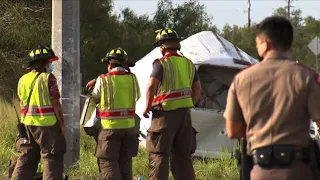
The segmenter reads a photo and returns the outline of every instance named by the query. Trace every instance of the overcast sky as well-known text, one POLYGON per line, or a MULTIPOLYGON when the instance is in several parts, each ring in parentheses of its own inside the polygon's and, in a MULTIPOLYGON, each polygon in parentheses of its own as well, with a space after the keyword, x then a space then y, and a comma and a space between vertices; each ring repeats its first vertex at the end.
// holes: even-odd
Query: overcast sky
MULTIPOLYGON (((227 0, 200 0, 200 3, 205 4, 208 14, 213 17, 212 21, 220 30, 226 23, 231 24, 243 25, 247 23, 247 11, 248 5, 247 0, 233 0, 235 1, 227 0)), ((272 14, 273 10, 279 7, 284 7, 287 3, 283 0, 251 0, 251 18, 253 22, 260 22, 263 18, 272 14)), ((118 12, 123 8, 128 7, 132 9, 139 14, 148 14, 152 16, 156 9, 157 5, 157 0, 115 0, 115 11, 118 12)), ((301 8, 303 17, 308 16, 312 16, 320 20, 320 0, 296 0, 292 2, 293 8, 301 8)), ((183 0, 173 0, 174 3, 183 3, 183 0)))

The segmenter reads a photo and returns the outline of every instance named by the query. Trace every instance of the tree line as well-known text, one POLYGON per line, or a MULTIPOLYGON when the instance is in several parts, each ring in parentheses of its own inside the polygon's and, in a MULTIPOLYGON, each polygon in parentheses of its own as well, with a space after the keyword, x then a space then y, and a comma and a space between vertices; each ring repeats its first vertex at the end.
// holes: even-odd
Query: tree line
MULTIPOLYGON (((206 7, 197 0, 190 0, 178 5, 173 4, 172 0, 159 0, 158 5, 153 17, 146 15, 138 15, 132 9, 128 8, 123 9, 119 14, 114 14, 114 5, 113 0, 97 0, 93 1, 81 0, 80 7, 91 7, 89 8, 81 8, 80 13, 81 64, 82 78, 83 86, 89 80, 94 78, 106 71, 106 67, 102 66, 100 59, 111 49, 118 46, 124 48, 127 52, 131 60, 137 61, 153 49, 152 44, 155 39, 155 30, 165 27, 172 27, 184 38, 201 31, 207 30, 212 31, 220 35, 252 56, 256 57, 255 39, 256 31, 254 22, 249 28, 247 25, 242 26, 226 24, 220 31, 212 22, 212 19, 206 11, 206 7)), ((15 94, 18 80, 25 71, 21 66, 27 57, 27 53, 33 48, 39 44, 51 44, 51 0, 3 0, 0 5, 0 89, 2 97, 9 99, 15 94)), ((293 58, 313 67, 315 66, 315 57, 307 46, 314 36, 320 35, 320 20, 310 16, 302 18, 300 9, 295 9, 290 11, 290 19, 295 29, 293 49, 293 58)), ((287 7, 282 7, 269 14, 279 15, 287 17, 287 7)))

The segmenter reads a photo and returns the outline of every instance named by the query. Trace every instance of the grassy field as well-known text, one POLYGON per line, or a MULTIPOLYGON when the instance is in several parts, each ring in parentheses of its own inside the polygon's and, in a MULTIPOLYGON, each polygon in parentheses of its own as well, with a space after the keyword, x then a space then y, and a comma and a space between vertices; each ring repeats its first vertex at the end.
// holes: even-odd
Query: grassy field
MULTIPOLYGON (((0 134, 0 179, 4 179, 7 175, 8 169, 9 159, 15 154, 14 149, 15 138, 17 134, 16 123, 16 117, 14 109, 12 105, 3 101, 0 101, 0 122, 1 127, 0 134)), ((223 154, 219 160, 204 160, 198 159, 194 161, 194 166, 197 180, 238 180, 238 171, 236 165, 236 161, 225 154, 223 154)), ((96 163, 96 159, 93 154, 95 149, 95 143, 92 137, 87 136, 82 130, 81 135, 81 148, 80 152, 81 156, 79 161, 75 167, 71 170, 69 174, 69 179, 74 180, 94 180, 98 179, 98 169, 96 163)), ((141 177, 146 180, 149 172, 148 164, 147 152, 140 148, 138 156, 134 158, 133 163, 133 172, 135 177, 141 177)), ((16 107, 19 107, 17 102, 15 103, 16 107)), ((171 175, 169 179, 173 179, 171 175)))

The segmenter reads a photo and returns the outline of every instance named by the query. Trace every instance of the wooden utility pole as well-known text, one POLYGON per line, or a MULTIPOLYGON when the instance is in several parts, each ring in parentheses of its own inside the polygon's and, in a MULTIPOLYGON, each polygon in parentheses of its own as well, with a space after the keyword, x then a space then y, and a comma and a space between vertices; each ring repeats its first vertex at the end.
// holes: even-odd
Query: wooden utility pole
POLYGON ((248 26, 250 29, 251 25, 251 19, 250 15, 251 9, 251 2, 252 1, 248 0, 248 26))

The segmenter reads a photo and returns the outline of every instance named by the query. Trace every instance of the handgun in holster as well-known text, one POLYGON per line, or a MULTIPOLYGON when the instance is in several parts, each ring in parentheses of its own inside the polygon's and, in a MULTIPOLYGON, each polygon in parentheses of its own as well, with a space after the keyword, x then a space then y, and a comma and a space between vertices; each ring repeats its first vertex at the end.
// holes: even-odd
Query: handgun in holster
POLYGON ((235 156, 237 160, 240 173, 240 180, 250 180, 250 174, 253 167, 253 161, 252 156, 247 154, 247 142, 245 139, 242 139, 238 140, 238 148, 235 153, 235 156))
POLYGON ((320 153, 319 142, 317 140, 313 139, 312 138, 310 145, 310 161, 309 163, 311 167, 313 176, 315 180, 316 180, 320 179, 320 153))

